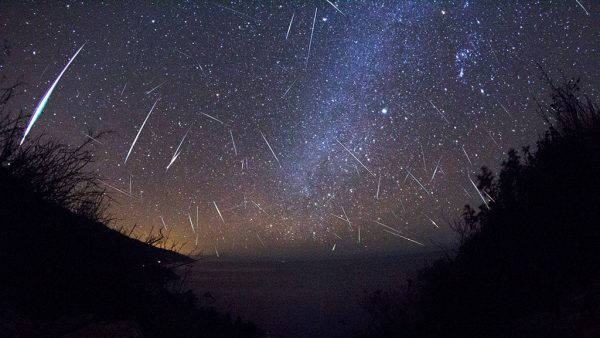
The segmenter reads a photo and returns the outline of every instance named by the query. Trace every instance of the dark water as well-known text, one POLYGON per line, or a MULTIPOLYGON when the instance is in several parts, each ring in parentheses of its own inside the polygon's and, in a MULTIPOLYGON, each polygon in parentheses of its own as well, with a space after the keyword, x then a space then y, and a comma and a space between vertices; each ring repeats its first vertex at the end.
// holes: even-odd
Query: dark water
POLYGON ((367 312, 360 306, 365 296, 364 290, 368 291, 397 289, 405 283, 406 279, 425 263, 439 255, 430 253, 388 257, 343 259, 311 261, 260 261, 248 262, 215 260, 197 262, 190 273, 186 283, 206 302, 207 298, 201 296, 208 291, 216 299, 212 305, 217 309, 253 322, 270 333, 271 337, 344 337, 355 336, 367 329, 370 318, 367 312))

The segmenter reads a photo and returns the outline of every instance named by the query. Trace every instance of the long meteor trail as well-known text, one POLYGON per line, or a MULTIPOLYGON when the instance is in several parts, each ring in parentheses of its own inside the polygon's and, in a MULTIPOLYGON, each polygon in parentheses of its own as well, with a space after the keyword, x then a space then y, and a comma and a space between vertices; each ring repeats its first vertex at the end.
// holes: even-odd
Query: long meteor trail
POLYGON ((237 150, 237 149, 233 135, 231 128, 230 130, 230 134, 233 146, 234 152, 236 156, 238 155, 237 150))
POLYGON ((124 195, 134 199, 137 199, 137 197, 132 195, 131 193, 127 193, 127 192, 112 185, 108 183, 101 180, 97 180, 106 186, 113 189, 118 192, 124 195))
POLYGON ((175 51, 184 56, 188 58, 193 60, 197 65, 202 72, 204 72, 203 68, 200 64, 195 58, 190 55, 183 52, 177 49, 175 49, 175 51))
POLYGON ((490 209, 490 208, 487 202, 481 192, 477 186, 471 178, 469 174, 467 173, 468 178, 470 182, 473 186, 477 192, 481 199, 488 209, 490 209))
POLYGON ((579 0, 576 0, 576 1, 581 8, 585 11, 586 15, 588 15, 589 17, 590 14, 586 8, 584 6, 579 0))
POLYGON ((39 102, 33 114, 30 119, 27 127, 20 142, 21 146, 24 142, 26 137, 35 123, 42 113, 52 93, 63 75, 74 60, 83 48, 87 42, 81 46, 71 58, 63 69, 53 83, 39 102))
POLYGON ((295 12, 294 12, 291 18, 288 29, 286 35, 286 40, 287 40, 291 29, 295 14, 295 12))
POLYGON ((336 138, 337 143, 339 143, 354 159, 365 169, 373 176, 375 177, 376 175, 371 172, 354 154, 343 144, 336 138))
POLYGON ((85 137, 86 137, 97 143, 101 145, 103 145, 103 143, 98 140, 90 135, 86 133, 83 133, 85 137))
POLYGON ((344 14, 335 4, 328 0, 326 0, 333 8, 341 14, 343 15, 344 14))
POLYGON ((179 155, 180 155, 181 151, 180 149, 188 134, 191 128, 190 126, 186 132, 176 150, 170 162, 166 168, 167 171, 174 162, 175 162, 179 155))
POLYGON ((385 228, 384 231, 385 231, 393 235, 401 238, 419 245, 423 246, 425 245, 417 241, 404 236, 400 234, 398 230, 392 227, 386 225, 378 221, 374 220, 373 221, 373 222, 385 228))
POLYGON ((191 215, 189 212, 188 215, 190 223, 192 230, 193 234, 194 233, 196 232, 194 226, 191 216, 191 215))
POLYGON ((160 99, 161 98, 158 98, 153 105, 145 119, 136 136, 134 139, 128 152, 125 159, 124 164, 126 163, 141 133, 147 121, 156 105, 160 99))
POLYGON ((285 92, 281 97, 283 99, 288 93, 295 83, 296 83, 297 79, 297 77, 287 89, 285 92))
POLYGON ((432 182, 435 177, 436 174, 438 170, 440 162, 442 158, 441 156, 437 162, 435 169, 430 180, 430 184, 432 182))
POLYGON ((219 119, 210 115, 205 113, 200 113, 210 118, 211 119, 216 121, 224 125, 225 125, 225 123, 219 119))
POLYGON ((317 12, 317 8, 315 8, 315 11, 313 21, 310 38, 309 43, 307 56, 306 60, 306 64, 307 66, 310 56, 310 55, 312 43, 314 31, 316 20, 317 12))
POLYGON ((408 172, 408 173, 418 184, 427 194, 431 194, 430 193, 418 179, 409 171, 408 172))
POLYGON ((259 131, 268 147, 272 153, 272 154, 276 160, 280 167, 281 167, 280 161, 279 160, 271 146, 263 133, 259 129, 259 131))
POLYGON ((224 225, 225 223, 225 222, 221 213, 215 201, 213 201, 214 206, 220 218, 223 223, 224 225))
POLYGON ((157 89, 164 85, 164 84, 169 81, 167 80, 164 81, 158 85, 146 92, 145 94, 148 95, 155 91, 157 89))

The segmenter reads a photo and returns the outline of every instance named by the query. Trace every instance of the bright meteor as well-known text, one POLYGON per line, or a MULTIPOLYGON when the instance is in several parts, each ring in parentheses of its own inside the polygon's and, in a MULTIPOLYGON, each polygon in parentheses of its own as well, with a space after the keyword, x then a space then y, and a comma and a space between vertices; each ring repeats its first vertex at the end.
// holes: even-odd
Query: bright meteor
POLYGON ((153 105, 137 133, 136 137, 135 137, 127 154, 125 159, 124 164, 126 163, 141 133, 149 117, 156 105, 160 99, 161 98, 158 98, 153 105))
POLYGON ((167 171, 174 162, 175 162, 179 155, 180 155, 181 151, 180 149, 188 134, 191 128, 191 126, 186 132, 176 150, 170 162, 166 168, 167 171))
POLYGON ((30 119, 27 127, 20 142, 20 146, 23 144, 26 137, 35 123, 42 113, 52 93, 59 81, 70 65, 74 60, 79 53, 83 48, 87 42, 81 46, 68 62, 67 64, 60 73, 46 93, 43 97, 39 102, 33 114, 30 119))

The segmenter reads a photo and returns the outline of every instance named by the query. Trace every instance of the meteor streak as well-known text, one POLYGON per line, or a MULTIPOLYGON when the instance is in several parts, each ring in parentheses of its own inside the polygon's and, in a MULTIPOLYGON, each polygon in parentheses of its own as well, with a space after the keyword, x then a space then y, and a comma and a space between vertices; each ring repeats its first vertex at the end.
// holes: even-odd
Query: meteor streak
POLYGON ((371 172, 354 154, 344 145, 336 138, 337 143, 339 143, 353 158, 357 160, 360 165, 368 171, 371 175, 375 177, 376 175, 371 172))
POLYGON ((287 41, 290 32, 293 21, 294 20, 295 12, 294 12, 291 18, 288 29, 286 35, 286 39, 287 41))
POLYGON ((415 243, 419 245, 424 246, 424 244, 401 235, 398 230, 384 224, 375 220, 373 221, 375 223, 385 228, 384 231, 393 235, 404 239, 411 242, 415 243))
POLYGON ((331 215, 339 219, 345 221, 343 222, 347 222, 347 219, 344 218, 332 213, 330 213, 331 215))
POLYGON ((431 104, 441 116, 445 121, 446 123, 450 124, 450 123, 442 111, 430 100, 429 101, 431 104))
POLYGON ((149 117, 156 105, 160 99, 161 98, 158 98, 153 105, 146 117, 136 136, 133 141, 125 159, 124 164, 126 163, 141 133, 149 117))
POLYGON ((262 132, 262 131, 259 130, 259 131, 268 147, 272 153, 274 157, 281 168, 281 165, 278 158, 275 153, 265 136, 262 132))
POLYGON ((224 225, 225 223, 223 217, 215 201, 213 201, 214 206, 219 216, 223 223, 224 225))
POLYGON ((204 73, 203 67, 200 64, 197 60, 190 55, 183 52, 177 49, 175 49, 175 51, 184 56, 188 58, 193 60, 197 65, 200 70, 204 73))
POLYGON ((150 90, 145 93, 147 95, 151 94, 154 91, 159 88, 167 82, 169 80, 166 80, 164 81, 160 84, 156 86, 150 90))
POLYGON ((190 223, 193 233, 195 233, 196 232, 194 226, 191 216, 191 215, 192 214, 188 213, 190 223))
POLYGON ((493 136, 491 132, 492 131, 489 131, 487 132, 490 137, 494 143, 494 144, 500 148, 501 148, 501 147, 493 136))
POLYGON ((287 89, 285 92, 281 97, 283 99, 287 94, 296 82, 297 81, 297 77, 287 89))
POLYGON ((464 147, 464 146, 465 145, 461 146, 464 153, 469 163, 470 164, 472 165, 473 164, 464 147))
POLYGON ((495 202, 495 200, 490 196, 488 192, 484 191, 485 195, 491 200, 489 201, 495 202))
POLYGON ((232 8, 217 4, 215 3, 209 2, 207 3, 218 7, 229 11, 243 17, 251 19, 256 21, 260 21, 260 20, 244 13, 239 11, 232 8))
POLYGON ((513 119, 512 115, 510 113, 507 109, 501 102, 497 100, 498 103, 507 115, 512 119, 513 119))
POLYGON ((439 228, 439 227, 435 221, 428 216, 424 214, 423 215, 427 218, 428 218, 431 223, 436 227, 439 228))
POLYGON ((186 132, 176 150, 170 162, 166 168, 167 171, 174 162, 175 162, 179 155, 180 155, 181 151, 180 149, 188 134, 191 128, 190 126, 186 132))
POLYGON ((225 123, 219 119, 216 118, 210 115, 205 113, 200 113, 222 124, 225 125, 225 123))
POLYGON ((584 6, 579 0, 576 0, 576 1, 581 8, 585 11, 586 15, 588 15, 589 17, 590 14, 586 8, 584 6))
POLYGON ((490 209, 490 208, 487 202, 479 189, 473 181, 468 173, 467 172, 468 178, 469 180, 475 189, 478 193, 478 194, 488 209, 490 209))
POLYGON ((256 235, 261 244, 265 249, 266 247, 263 241, 257 232, 256 231, 256 235))
POLYGON ((86 137, 97 143, 101 145, 103 145, 103 143, 98 140, 90 135, 86 133, 83 133, 86 137))
POLYGON ((404 236, 401 235, 385 229, 382 231, 384 231, 390 234, 404 239, 422 246, 426 246, 425 245, 415 240, 413 240, 404 236))
POLYGON ((267 215, 270 216, 261 206, 252 200, 250 200, 258 209, 267 215))
POLYGON ((421 151, 422 155, 423 164, 424 168, 424 171, 427 171, 426 162, 425 156, 422 144, 420 144, 421 151))
POLYGON ((49 64, 47 65, 46 66, 40 76, 39 81, 38 79, 38 84, 36 85, 38 88, 41 83, 43 77, 49 66, 49 64))
POLYGON ((440 162, 442 158, 441 156, 440 158, 437 162, 435 169, 430 180, 431 183, 435 177, 436 174, 438 170, 440 162))
POLYGON ((176 52, 186 57, 191 58, 192 56, 183 52, 178 49, 175 49, 176 52))
POLYGON ((418 179, 409 171, 408 172, 408 173, 419 185, 427 194, 431 194, 430 193, 418 179))
POLYGON ((316 22, 317 8, 315 8, 315 11, 313 21, 310 38, 309 43, 308 51, 307 55, 306 64, 307 65, 309 60, 312 43, 312 42, 314 31, 315 24, 316 22))
POLYGON ((137 199, 136 198, 138 197, 136 197, 131 194, 116 187, 101 180, 97 180, 100 182, 106 186, 107 186, 117 191, 118 192, 123 194, 131 198, 137 199))
POLYGON ((122 96, 126 88, 128 83, 126 82, 123 87, 120 93, 120 96, 122 96))
POLYGON ((374 220, 372 221, 379 225, 384 227, 385 228, 389 229, 389 230, 394 232, 399 233, 399 230, 396 229, 380 222, 376 220, 374 220))
POLYGON ((81 46, 71 58, 50 87, 42 98, 39 102, 33 114, 30 119, 27 127, 20 142, 20 146, 23 144, 26 137, 35 123, 42 113, 52 93, 63 75, 79 53, 83 48, 87 42, 81 46))
POLYGON ((335 10, 339 12, 340 14, 344 15, 344 13, 334 4, 332 2, 328 0, 326 0, 331 6, 335 8, 335 10))
POLYGON ((345 217, 350 229, 352 229, 352 223, 346 213, 344 208, 342 207, 341 207, 345 217))
POLYGON ((165 229, 165 230, 169 230, 168 229, 164 220, 163 216, 159 216, 159 218, 160 218, 163 225, 165 229))
POLYGON ((233 130, 230 130, 230 134, 233 146, 234 152, 236 156, 238 155, 236 146, 232 131, 233 130))

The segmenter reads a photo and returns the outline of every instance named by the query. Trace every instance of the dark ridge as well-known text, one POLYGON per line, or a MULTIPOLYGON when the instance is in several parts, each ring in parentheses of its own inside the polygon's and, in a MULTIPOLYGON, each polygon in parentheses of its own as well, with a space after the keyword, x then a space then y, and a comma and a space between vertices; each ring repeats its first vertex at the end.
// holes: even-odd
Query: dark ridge
MULTIPOLYGON (((12 118, 3 114, 0 125, 0 336, 5 337, 200 337, 236 337, 261 335, 261 331, 251 324, 231 320, 229 316, 218 313, 214 309, 197 307, 195 295, 182 289, 183 281, 174 267, 193 262, 189 257, 135 240, 106 226, 106 207, 105 192, 97 183, 97 178, 84 170, 93 159, 85 145, 73 148, 40 138, 29 140, 20 148, 17 141, 22 134, 23 117, 12 118)), ((4 89, 0 104, 2 111, 16 87, 4 89)))

